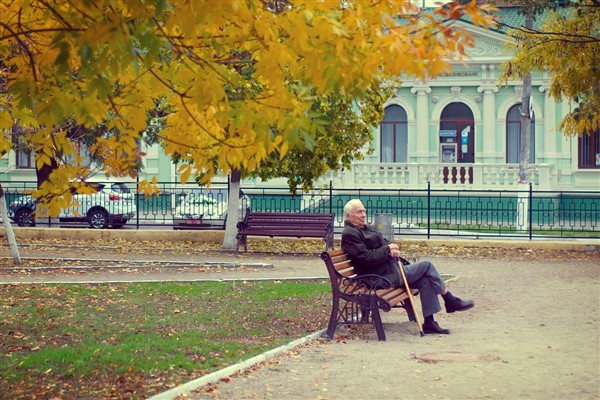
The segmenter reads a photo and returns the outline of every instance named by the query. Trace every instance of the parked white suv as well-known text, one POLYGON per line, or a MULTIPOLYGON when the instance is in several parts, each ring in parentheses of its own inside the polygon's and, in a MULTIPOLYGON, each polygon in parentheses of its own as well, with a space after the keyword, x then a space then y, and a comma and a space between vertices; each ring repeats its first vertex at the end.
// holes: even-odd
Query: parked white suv
MULTIPOLYGON (((98 229, 107 227, 120 228, 136 215, 137 211, 134 194, 130 190, 125 183, 121 182, 87 182, 88 185, 96 188, 97 192, 92 194, 74 194, 74 202, 79 205, 60 210, 58 218, 60 222, 85 222, 92 228, 98 229)), ((9 218, 20 226, 35 226, 34 214, 35 210, 35 201, 29 196, 23 196, 11 202, 9 206, 9 218)))

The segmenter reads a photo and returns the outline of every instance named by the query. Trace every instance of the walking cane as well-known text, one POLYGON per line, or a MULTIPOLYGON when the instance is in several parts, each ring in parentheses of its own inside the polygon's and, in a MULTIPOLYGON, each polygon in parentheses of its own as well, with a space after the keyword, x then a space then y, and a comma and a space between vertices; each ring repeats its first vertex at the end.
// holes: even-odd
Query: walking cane
POLYGON ((420 337, 425 336, 422 326, 420 322, 418 314, 415 308, 414 302, 411 290, 408 284, 408 282, 406 278, 402 261, 398 258, 398 264, 402 277, 404 284, 408 294, 408 298, 412 308, 416 323, 417 323, 420 333, 420 337))

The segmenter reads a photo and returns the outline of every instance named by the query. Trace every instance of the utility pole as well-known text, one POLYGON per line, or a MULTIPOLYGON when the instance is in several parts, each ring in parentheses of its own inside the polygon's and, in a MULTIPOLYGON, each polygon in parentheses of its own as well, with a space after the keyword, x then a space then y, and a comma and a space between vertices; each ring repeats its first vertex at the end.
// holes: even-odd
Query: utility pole
MULTIPOLYGON (((520 148, 519 151, 519 183, 524 184, 529 183, 530 179, 528 171, 529 167, 530 145, 531 121, 531 101, 530 103, 532 84, 531 75, 529 74, 523 78, 523 88, 521 110, 520 148)), ((525 26, 526 30, 532 30, 533 26, 533 19, 529 11, 525 11, 526 15, 525 26)))
MULTIPOLYGON (((523 80, 523 88, 521 110, 521 119, 519 159, 519 190, 517 210, 517 226, 519 230, 523 231, 527 230, 529 223, 528 218, 530 205, 528 192, 530 180, 529 167, 530 145, 531 119, 530 103, 532 84, 531 74, 527 74, 523 80)), ((525 9, 525 29, 529 31, 533 30, 533 17, 531 12, 525 9)))

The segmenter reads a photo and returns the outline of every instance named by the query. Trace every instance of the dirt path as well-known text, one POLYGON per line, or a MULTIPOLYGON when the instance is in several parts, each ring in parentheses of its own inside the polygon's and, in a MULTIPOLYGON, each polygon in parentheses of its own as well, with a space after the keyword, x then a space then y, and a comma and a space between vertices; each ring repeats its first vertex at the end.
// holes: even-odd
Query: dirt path
POLYGON ((469 260, 463 263, 446 259, 443 264, 442 272, 460 275, 458 279, 450 284, 451 290, 458 295, 475 298, 477 306, 468 312, 451 315, 440 313, 438 319, 441 325, 452 330, 452 335, 419 337, 415 324, 406 323, 404 315, 397 311, 385 314, 387 342, 378 342, 372 328, 366 340, 338 329, 335 342, 324 341, 301 348, 258 369, 232 378, 228 383, 223 383, 188 394, 192 399, 410 399, 600 399, 600 266, 587 260, 568 263, 561 261, 469 260), (443 360, 438 362, 424 362, 417 358, 443 360))

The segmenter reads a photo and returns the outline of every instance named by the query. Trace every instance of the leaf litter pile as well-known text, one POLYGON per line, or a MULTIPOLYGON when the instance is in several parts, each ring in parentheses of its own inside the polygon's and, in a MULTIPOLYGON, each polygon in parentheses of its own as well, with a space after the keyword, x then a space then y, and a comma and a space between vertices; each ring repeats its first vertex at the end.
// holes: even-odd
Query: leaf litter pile
MULTIPOLYGON (((0 285, 0 386, 5 399, 58 399, 81 398, 108 399, 143 399, 321 329, 326 326, 331 302, 328 282, 285 282, 195 283, 91 284, 65 285, 0 285)), ((156 257, 156 263, 143 262, 145 270, 166 268, 158 259, 190 259, 202 254, 223 254, 216 243, 175 242, 163 243, 121 240, 67 241, 42 239, 22 241, 19 245, 26 257, 18 268, 13 265, 7 247, 1 251, 0 270, 2 274, 56 267, 59 273, 70 273, 62 267, 114 270, 114 255, 123 255, 117 267, 135 270, 142 267, 124 256, 143 255, 145 259, 156 257)), ((514 259, 528 260, 565 259, 581 259, 600 262, 600 253, 578 251, 475 247, 404 243, 403 249, 408 260, 430 257, 514 259)), ((282 241, 265 239, 249 241, 249 253, 231 253, 232 257, 242 260, 250 254, 266 254, 268 258, 318 255, 323 249, 323 242, 307 240, 282 241)))
MULTIPOLYGON (((159 268, 165 265, 164 258, 171 260, 184 259, 191 266, 197 265, 189 260, 201 255, 227 254, 233 259, 243 262, 244 258, 261 253, 267 257, 288 257, 313 255, 318 256, 323 250, 323 242, 319 240, 287 240, 255 239, 249 240, 247 253, 221 250, 219 243, 201 243, 190 241, 175 241, 158 243, 153 241, 134 241, 123 239, 108 240, 80 241, 57 239, 28 239, 19 241, 20 250, 23 257, 22 268, 34 267, 83 266, 100 267, 115 266, 114 259, 119 259, 121 263, 116 265, 126 268, 136 267, 136 260, 126 258, 137 256, 145 258, 144 264, 151 268, 159 268)), ((559 259, 600 260, 600 253, 596 251, 574 251, 548 248, 540 249, 505 247, 490 247, 455 245, 450 242, 446 244, 434 244, 422 242, 400 242, 405 257, 409 260, 423 259, 429 257, 442 257, 476 259, 481 258, 532 260, 559 259)), ((8 245, 4 242, 0 248, 0 264, 0 271, 15 267, 9 254, 8 245)), ((170 266, 185 265, 184 261, 170 266)), ((341 243, 337 240, 335 245, 338 249, 341 243)))

